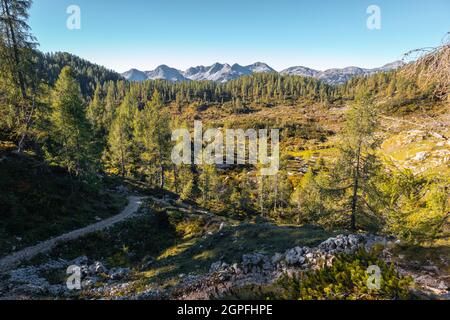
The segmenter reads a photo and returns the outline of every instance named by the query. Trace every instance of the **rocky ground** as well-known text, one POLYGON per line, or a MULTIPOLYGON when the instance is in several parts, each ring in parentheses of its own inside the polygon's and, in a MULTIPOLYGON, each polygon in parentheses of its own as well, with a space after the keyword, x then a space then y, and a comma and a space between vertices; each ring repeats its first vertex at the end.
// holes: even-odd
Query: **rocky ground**
MULTIPOLYGON (((331 238, 312 248, 306 247, 297 247, 272 255, 268 255, 256 252, 243 255, 241 262, 230 265, 225 261, 218 261, 212 264, 209 273, 201 275, 180 275, 181 280, 177 285, 164 289, 136 280, 131 269, 125 268, 107 268, 102 261, 90 261, 88 257, 82 256, 71 261, 61 260, 53 260, 37 266, 24 266, 0 275, 0 298, 5 299, 71 299, 75 298, 96 299, 181 299, 198 300, 222 298, 233 290, 250 285, 264 285, 271 284, 283 275, 305 270, 315 269, 332 264, 336 255, 343 253, 351 254, 362 249, 369 250, 375 246, 382 246, 384 259, 395 264, 400 274, 411 277, 416 281, 418 294, 426 298, 430 297, 444 299, 449 299, 449 279, 442 275, 438 267, 432 265, 420 267, 395 256, 391 249, 399 243, 395 240, 373 235, 351 234, 331 238), (81 273, 81 291, 67 289, 65 272, 69 266, 79 266, 81 273)), ((153 264, 152 258, 148 258, 147 265, 153 264)))
POLYGON ((450 141, 445 137, 435 132, 416 129, 402 132, 396 135, 393 135, 382 144, 382 151, 387 155, 398 165, 415 173, 421 173, 434 170, 447 170, 450 163, 450 141))
MULTIPOLYGON (((337 254, 353 254, 362 249, 369 251, 375 246, 380 246, 384 247, 383 256, 390 262, 396 263, 390 251, 398 242, 393 239, 372 235, 340 235, 322 242, 319 246, 313 248, 305 247, 298 247, 290 249, 283 253, 277 253, 271 257, 257 253, 244 255, 241 264, 235 264, 231 266, 219 261, 211 266, 210 274, 181 286, 171 294, 178 299, 201 299, 220 298, 238 288, 253 285, 265 285, 273 283, 283 275, 291 275, 303 271, 321 268, 325 265, 331 265, 337 254)), ((450 295, 448 279, 439 277, 439 271, 436 267, 418 271, 405 266, 398 269, 400 274, 412 277, 417 285, 417 291, 422 297, 449 299, 450 295)))

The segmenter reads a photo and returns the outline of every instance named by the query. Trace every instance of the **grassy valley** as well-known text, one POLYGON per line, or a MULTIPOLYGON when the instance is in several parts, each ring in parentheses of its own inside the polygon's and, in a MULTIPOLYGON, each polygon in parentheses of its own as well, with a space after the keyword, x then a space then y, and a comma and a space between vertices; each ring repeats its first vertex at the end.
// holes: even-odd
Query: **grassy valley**
MULTIPOLYGON (((393 70, 379 69, 333 83, 313 77, 273 72, 255 72, 223 81, 193 80, 174 81, 161 79, 130 82, 117 73, 68 53, 45 54, 37 50, 27 20, 31 1, 1 1, 0 84, 0 299, 286 299, 290 300, 353 299, 449 299, 450 198, 450 45, 448 40, 393 70), (209 146, 204 135, 213 128, 216 139, 228 128, 253 133, 279 129, 279 155, 271 148, 272 160, 280 156, 276 175, 263 175, 267 162, 199 163, 195 150, 209 146), (174 156, 179 144, 174 133, 183 129, 188 138, 187 156, 177 163, 174 156), (108 223, 40 250, 47 240, 104 222, 108 223), (80 273, 80 288, 70 291, 66 285, 68 268, 75 266, 80 273), (378 291, 370 289, 368 268, 378 265, 383 282, 378 291), (194 144, 194 124, 202 122, 201 144, 194 144), (21 257, 20 250, 37 245, 40 253, 21 257), (2 260, 16 262, 2 269, 2 260), (9 13, 8 4, 17 9, 9 13)), ((232 137, 233 156, 251 154, 252 141, 232 137)), ((268 145, 276 143, 274 136, 265 140, 268 145)), ((262 154, 263 139, 255 148, 262 154)))

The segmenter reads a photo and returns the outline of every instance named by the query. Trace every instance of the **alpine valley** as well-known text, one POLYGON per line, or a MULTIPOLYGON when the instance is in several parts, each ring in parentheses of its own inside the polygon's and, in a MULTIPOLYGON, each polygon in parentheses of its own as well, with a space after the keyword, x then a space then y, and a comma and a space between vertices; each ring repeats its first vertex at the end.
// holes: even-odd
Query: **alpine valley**
MULTIPOLYGON (((132 1, 82 0, 82 30, 62 30, 51 27, 63 20, 48 13, 62 9, 58 1, 0 0, 0 300, 156 300, 147 310, 156 317, 157 307, 166 308, 160 300, 402 300, 450 300, 450 37, 428 26, 447 12, 434 8, 447 0, 420 2, 437 16, 400 26, 392 39, 391 24, 378 31, 365 30, 365 8, 352 19, 363 29, 356 32, 349 26, 343 34, 336 34, 337 27, 325 19, 298 26, 311 37, 312 45, 283 41, 299 32, 282 14, 279 27, 262 15, 264 7, 311 5, 321 14, 336 1, 259 1, 245 14, 255 19, 228 19, 241 10, 210 10, 220 4, 228 7, 233 0, 132 1), (201 61, 250 61, 244 56, 219 55, 213 41, 235 48, 234 40, 249 42, 251 62, 261 59, 256 48, 266 47, 266 53, 284 50, 298 57, 300 44, 319 57, 341 51, 347 61, 365 61, 357 64, 372 66, 412 50, 417 56, 372 69, 353 67, 320 71, 299 65, 279 71, 262 62, 246 65, 217 63, 180 70, 163 65, 151 71, 130 70, 122 75, 94 62, 114 67, 139 65, 137 47, 148 48, 148 63, 155 67, 161 61, 177 63, 183 44, 181 38, 206 52, 201 61), (108 21, 103 10, 88 10, 102 2, 122 21, 108 21), (180 19, 206 11, 214 23, 205 24, 203 19, 180 19), (379 51, 363 51, 378 38, 390 40, 380 42, 379 51), (256 37, 250 37, 243 23, 250 23, 256 37), (174 55, 157 56, 159 48, 174 55), (221 13, 227 14, 223 21, 215 18, 221 13), (123 57, 109 48, 125 51, 123 57), (266 41, 271 34, 277 42, 266 41), (90 53, 98 58, 84 59, 90 53)), ((179 319, 271 315, 269 304, 253 305, 241 302, 225 309, 184 301, 176 311, 179 319)), ((351 10, 325 13, 351 19, 351 10)), ((281 58, 274 55, 263 59, 279 66, 281 58)), ((335 10, 358 1, 344 1, 335 10)), ((448 18, 439 23, 448 27, 448 18)))

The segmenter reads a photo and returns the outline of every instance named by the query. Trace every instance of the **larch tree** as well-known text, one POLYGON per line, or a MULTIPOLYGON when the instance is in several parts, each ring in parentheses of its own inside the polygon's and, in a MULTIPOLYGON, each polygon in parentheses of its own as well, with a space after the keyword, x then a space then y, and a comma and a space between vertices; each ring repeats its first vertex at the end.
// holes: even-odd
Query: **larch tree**
POLYGON ((87 108, 86 114, 88 119, 94 130, 95 134, 99 136, 104 135, 105 131, 103 120, 105 112, 105 107, 102 100, 101 96, 102 92, 100 84, 97 84, 92 100, 89 104, 87 108))
POLYGON ((30 28, 27 23, 28 17, 28 11, 32 4, 32 0, 1 0, 0 3, 1 14, 0 19, 0 27, 2 35, 2 46, 5 51, 5 56, 7 59, 3 61, 9 66, 9 70, 20 89, 23 98, 25 99, 27 95, 26 72, 26 58, 24 55, 28 49, 32 49, 35 45, 34 38, 30 33, 30 28))
POLYGON ((135 139, 143 145, 143 151, 141 157, 150 167, 151 172, 157 171, 158 176, 159 186, 163 190, 165 186, 165 173, 170 164, 171 146, 172 144, 171 139, 170 118, 168 112, 165 108, 161 96, 158 91, 154 91, 151 101, 139 112, 137 123, 135 127, 135 139))
POLYGON ((112 80, 105 85, 106 89, 105 87, 106 96, 104 100, 104 106, 105 110, 104 110, 102 122, 105 129, 108 134, 109 131, 114 118, 117 105, 116 96, 117 96, 116 87, 115 83, 112 80))
POLYGON ((85 106, 81 94, 79 85, 74 76, 70 67, 65 67, 62 71, 55 85, 52 95, 51 134, 50 138, 53 143, 49 149, 51 158, 67 168, 69 172, 79 176, 90 171, 92 167, 92 162, 90 148, 90 127, 85 115, 85 106))
POLYGON ((35 39, 30 32, 30 28, 27 22, 28 18, 28 11, 32 4, 32 0, 0 0, 0 70, 8 75, 14 85, 11 89, 14 91, 14 87, 18 88, 19 96, 12 95, 12 104, 15 109, 12 116, 15 118, 15 134, 19 137, 18 148, 18 153, 22 152, 24 143, 32 121, 36 103, 35 104, 34 90, 37 86, 33 83, 33 74, 31 66, 32 60, 33 50, 36 46, 35 39), (31 99, 29 89, 31 89, 31 99))
POLYGON ((128 167, 132 160, 133 130, 134 130, 133 119, 138 107, 138 102, 134 92, 129 92, 125 97, 115 113, 115 116, 112 122, 107 140, 108 150, 108 156, 110 164, 113 168, 118 168, 121 175, 123 178, 130 171, 128 167))
POLYGON ((376 109, 371 99, 367 95, 359 97, 356 102, 349 109, 339 154, 335 170, 336 176, 340 180, 338 184, 344 188, 350 190, 350 206, 351 214, 350 225, 351 229, 356 230, 357 226, 357 213, 363 211, 364 207, 368 205, 364 200, 363 194, 367 194, 373 186, 370 179, 376 174, 378 167, 378 163, 375 150, 378 144, 375 134, 378 123, 376 109))
POLYGON ((190 200, 194 201, 199 192, 198 188, 195 182, 196 181, 194 173, 190 165, 181 165, 177 170, 177 179, 179 183, 179 189, 181 189, 179 193, 181 200, 190 200))
POLYGON ((213 165, 203 165, 201 169, 201 173, 199 177, 199 186, 202 196, 202 204, 205 205, 212 201, 218 200, 220 189, 220 181, 217 170, 216 165, 212 164, 213 165))

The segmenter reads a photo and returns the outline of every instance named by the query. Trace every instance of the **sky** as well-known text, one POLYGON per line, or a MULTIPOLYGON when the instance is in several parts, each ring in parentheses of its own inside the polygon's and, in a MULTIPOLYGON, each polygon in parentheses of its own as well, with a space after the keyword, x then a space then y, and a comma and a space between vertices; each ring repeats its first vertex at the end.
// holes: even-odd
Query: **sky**
POLYGON ((450 28, 450 0, 271 0, 66 0, 34 0, 30 13, 30 26, 40 45, 40 50, 47 52, 65 51, 122 73, 132 68, 148 71, 162 64, 184 70, 191 66, 210 65, 216 62, 246 65, 259 61, 264 62, 279 71, 288 67, 301 65, 320 70, 337 67, 356 66, 368 68, 378 67, 401 58, 404 53, 412 49, 438 45, 450 28), (69 5, 77 5, 80 9, 80 29, 68 29, 67 20, 72 16, 66 12, 69 5), (367 10, 372 4, 380 8, 380 29, 369 29, 366 24, 371 15, 367 10))

